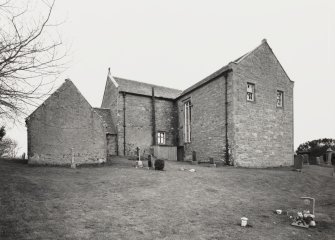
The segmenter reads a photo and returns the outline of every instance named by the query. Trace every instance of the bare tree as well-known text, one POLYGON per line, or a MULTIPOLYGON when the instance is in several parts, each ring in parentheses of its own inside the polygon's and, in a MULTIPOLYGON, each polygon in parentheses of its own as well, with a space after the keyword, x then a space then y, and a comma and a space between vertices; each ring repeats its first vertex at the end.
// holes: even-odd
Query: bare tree
POLYGON ((50 24, 51 15, 54 7, 55 1, 40 0, 42 7, 41 13, 34 11, 36 6, 30 6, 34 1, 26 1, 26 6, 15 6, 12 0, 0 0, 0 118, 15 120, 21 114, 25 112, 29 104, 36 106, 43 97, 51 90, 53 81, 64 69, 66 51, 59 36, 55 37, 55 33, 50 31, 58 25, 50 24))
POLYGON ((18 144, 15 140, 8 137, 5 137, 6 133, 5 126, 2 126, 0 129, 0 157, 7 157, 14 158, 17 156, 19 148, 18 149, 18 144))
POLYGON ((13 158, 17 157, 19 149, 18 147, 18 143, 13 139, 9 138, 5 138, 1 141, 0 142, 0 157, 13 158))

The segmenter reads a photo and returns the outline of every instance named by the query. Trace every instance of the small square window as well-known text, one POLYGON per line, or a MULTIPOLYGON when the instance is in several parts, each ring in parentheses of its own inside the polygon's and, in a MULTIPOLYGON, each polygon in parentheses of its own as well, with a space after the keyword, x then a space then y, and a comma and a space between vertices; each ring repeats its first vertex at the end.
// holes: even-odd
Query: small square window
POLYGON ((255 101, 255 84, 249 83, 247 83, 247 101, 255 101))
POLYGON ((157 143, 160 144, 165 144, 165 132, 158 132, 157 135, 157 143))
POLYGON ((283 107, 283 99, 284 95, 283 91, 281 91, 277 90, 277 101, 276 106, 279 107, 283 107))

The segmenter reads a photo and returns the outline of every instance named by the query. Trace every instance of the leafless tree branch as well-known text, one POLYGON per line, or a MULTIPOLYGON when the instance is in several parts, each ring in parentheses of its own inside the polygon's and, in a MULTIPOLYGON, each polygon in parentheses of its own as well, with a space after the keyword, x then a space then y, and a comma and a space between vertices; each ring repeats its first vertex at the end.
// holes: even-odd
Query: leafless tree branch
POLYGON ((0 0, 0 118, 17 119, 18 116, 25 113, 28 106, 37 106, 41 99, 51 92, 51 88, 46 89, 46 86, 53 86, 54 81, 65 68, 66 64, 65 59, 67 51, 63 47, 63 43, 60 38, 52 38, 48 31, 50 28, 54 28, 59 25, 50 23, 51 15, 55 4, 55 0, 40 0, 46 9, 45 16, 39 19, 34 18, 29 18, 29 10, 28 5, 21 10, 13 5, 12 0, 0 0))

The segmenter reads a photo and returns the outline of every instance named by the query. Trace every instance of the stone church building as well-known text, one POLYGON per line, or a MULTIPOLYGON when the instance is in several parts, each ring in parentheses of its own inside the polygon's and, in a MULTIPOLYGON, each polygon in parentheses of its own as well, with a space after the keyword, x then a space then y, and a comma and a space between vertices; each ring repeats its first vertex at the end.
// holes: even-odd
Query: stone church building
POLYGON ((142 155, 152 154, 172 160, 195 160, 205 162, 212 158, 217 162, 229 162, 235 166, 254 167, 263 167, 292 165, 294 152, 293 143, 293 84, 265 39, 258 47, 215 72, 199 82, 183 91, 112 76, 108 74, 101 108, 92 108, 69 79, 26 119, 28 134, 28 154, 30 163, 67 164, 73 159, 79 164, 102 162, 110 155, 129 156, 135 155, 138 147, 142 155))

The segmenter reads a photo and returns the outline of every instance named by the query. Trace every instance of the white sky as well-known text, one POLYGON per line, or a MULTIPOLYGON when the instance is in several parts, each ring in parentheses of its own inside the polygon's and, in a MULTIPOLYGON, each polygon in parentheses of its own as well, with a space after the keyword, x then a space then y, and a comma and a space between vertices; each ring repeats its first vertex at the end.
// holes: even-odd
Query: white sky
MULTIPOLYGON (((181 89, 188 87, 259 45, 265 37, 291 79, 295 82, 294 94, 295 140, 295 148, 302 142, 325 137, 335 138, 335 1, 319 0, 315 1, 301 0, 287 0, 275 1, 265 0, 243 1, 209 0, 205 1, 187 0, 176 0, 160 1, 154 0, 128 1, 100 0, 92 1, 56 0, 52 21, 65 21, 58 29, 66 46, 71 47, 69 68, 57 82, 58 87, 67 77, 72 80, 93 107, 99 107, 102 99, 108 67, 111 67, 112 75, 145 82, 181 89)), ((22 125, 12 129, 9 134, 19 142, 22 152, 26 151, 26 127, 22 125)))

